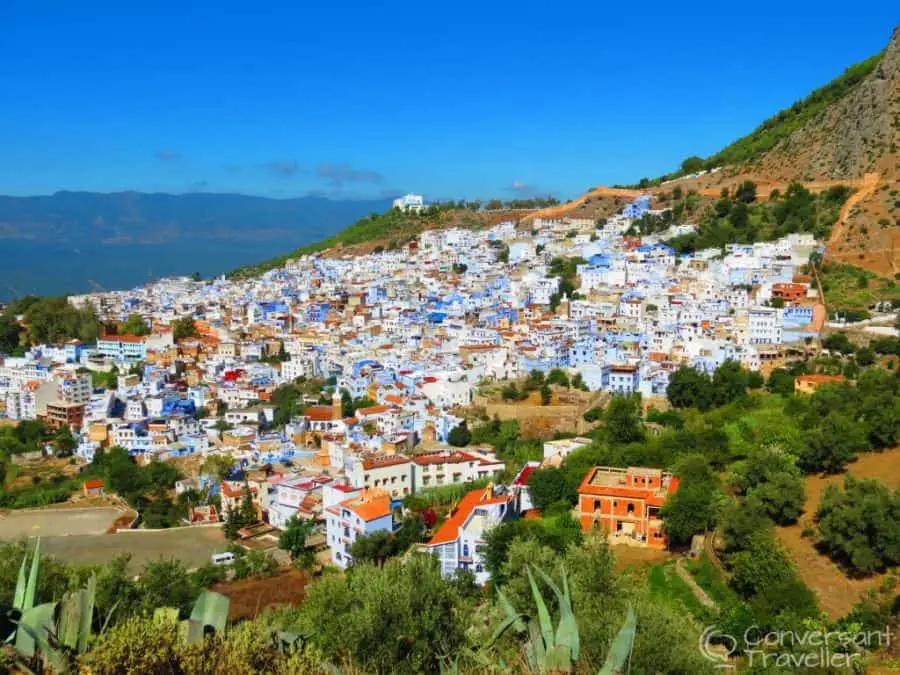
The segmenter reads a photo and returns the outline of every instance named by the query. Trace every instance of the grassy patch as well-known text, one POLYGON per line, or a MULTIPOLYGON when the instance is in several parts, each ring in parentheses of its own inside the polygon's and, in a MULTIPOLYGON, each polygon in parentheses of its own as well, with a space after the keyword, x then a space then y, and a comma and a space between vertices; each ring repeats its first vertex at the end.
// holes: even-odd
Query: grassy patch
POLYGON ((686 582, 677 575, 674 562, 668 562, 664 564, 653 566, 650 570, 648 581, 651 594, 657 597, 684 606, 698 621, 705 622, 710 621, 713 617, 713 613, 707 608, 702 605, 686 582))
POLYGON ((722 606, 738 600, 737 596, 729 587, 716 566, 709 559, 705 552, 700 558, 687 562, 685 567, 692 575, 697 583, 718 605, 722 606))
POLYGON ((820 267, 819 274, 829 313, 838 310, 865 310, 880 301, 900 301, 900 286, 892 280, 877 276, 870 271, 840 263, 828 262, 820 267))

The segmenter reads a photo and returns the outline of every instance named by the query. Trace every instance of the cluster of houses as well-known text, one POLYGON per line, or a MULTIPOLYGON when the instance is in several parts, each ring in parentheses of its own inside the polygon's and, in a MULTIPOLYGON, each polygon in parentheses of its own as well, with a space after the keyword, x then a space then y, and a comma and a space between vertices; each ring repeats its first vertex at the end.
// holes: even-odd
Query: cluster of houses
MULTIPOLYGON (((427 230, 397 250, 361 255, 307 255, 251 279, 164 279, 135 289, 69 297, 77 307, 91 303, 106 324, 105 334, 93 344, 38 345, 20 357, 0 356, 0 415, 12 420, 41 419, 54 428, 69 427, 77 438, 76 455, 89 462, 100 447, 121 446, 142 460, 221 455, 233 461, 235 480, 219 482, 201 474, 191 484, 220 494, 222 514, 198 513, 198 520, 224 516, 249 488, 261 518, 278 529, 294 516, 320 519, 336 564, 350 564, 348 549, 357 536, 389 525, 393 508, 403 496, 432 487, 495 478, 507 468, 488 447, 451 448, 446 442, 480 384, 558 368, 579 376, 589 390, 664 397, 670 375, 683 363, 709 373, 728 359, 763 372, 802 350, 822 318, 810 280, 798 273, 818 244, 807 234, 792 235, 776 241, 678 255, 663 241, 692 228, 684 224, 648 238, 627 236, 633 220, 650 211, 650 198, 639 198, 608 220, 567 219, 499 224, 484 230, 457 229, 427 230), (288 419, 278 418, 277 388, 294 382, 319 382, 288 419), (574 292, 567 296, 550 267, 554 258, 577 258, 574 292), (123 334, 121 325, 136 314, 146 323, 141 335, 123 334), (195 334, 175 339, 176 319, 193 317, 195 334), (346 410, 347 400, 366 403, 346 410)), ((666 475, 612 472, 589 479, 581 522, 659 544, 658 505, 678 481, 666 475)), ((498 520, 529 507, 522 483, 470 492, 429 545, 447 569, 466 564, 479 575, 479 533, 498 520)), ((408 194, 397 208, 420 209, 422 199, 408 194)))

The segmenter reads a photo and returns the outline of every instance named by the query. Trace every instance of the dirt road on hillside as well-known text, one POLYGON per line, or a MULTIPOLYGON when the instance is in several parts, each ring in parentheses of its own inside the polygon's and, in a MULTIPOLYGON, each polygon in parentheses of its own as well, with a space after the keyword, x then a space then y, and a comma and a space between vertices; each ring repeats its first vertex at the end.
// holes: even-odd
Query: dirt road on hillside
POLYGON ((842 207, 837 221, 833 227, 827 246, 826 258, 831 251, 838 249, 844 236, 849 216, 853 208, 858 204, 873 194, 879 185, 880 177, 879 173, 867 173, 860 181, 855 192, 850 195, 842 207))
MULTIPOLYGON (((732 188, 747 180, 751 180, 757 184, 757 198, 768 198, 774 190, 784 193, 789 185, 798 181, 784 182, 775 182, 755 178, 749 175, 739 175, 717 187, 695 187, 688 181, 684 182, 677 180, 662 186, 651 187, 644 190, 625 188, 598 187, 567 203, 534 211, 525 216, 524 221, 529 221, 536 218, 547 219, 558 219, 570 214, 585 204, 588 199, 608 197, 620 197, 631 201, 640 195, 671 191, 676 185, 681 185, 684 190, 695 189, 701 196, 715 198, 719 197, 724 187, 732 188)), ((852 179, 807 181, 801 183, 811 192, 818 193, 833 187, 842 185, 855 189, 855 193, 848 199, 848 204, 854 197, 858 198, 846 210, 842 209, 840 223, 853 205, 873 192, 878 185, 879 175, 875 173, 852 179)))

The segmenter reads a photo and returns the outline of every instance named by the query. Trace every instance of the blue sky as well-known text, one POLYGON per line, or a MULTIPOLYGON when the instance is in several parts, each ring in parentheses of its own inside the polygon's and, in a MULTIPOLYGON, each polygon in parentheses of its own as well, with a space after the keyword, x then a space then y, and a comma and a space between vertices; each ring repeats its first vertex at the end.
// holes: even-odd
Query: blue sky
POLYGON ((709 154, 886 44, 900 13, 890 2, 869 3, 859 12, 828 2, 753 3, 457 2, 260 2, 1 0, 0 5, 0 194, 42 194, 59 190, 234 191, 271 196, 327 195, 358 198, 416 190, 432 198, 510 197, 539 193, 570 197, 593 185, 632 181, 672 170, 688 154, 709 154))

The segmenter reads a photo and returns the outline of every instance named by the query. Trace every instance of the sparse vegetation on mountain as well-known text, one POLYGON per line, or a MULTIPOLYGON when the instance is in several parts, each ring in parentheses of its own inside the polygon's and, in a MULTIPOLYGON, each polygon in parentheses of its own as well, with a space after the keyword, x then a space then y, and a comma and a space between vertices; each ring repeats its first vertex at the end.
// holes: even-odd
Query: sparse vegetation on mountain
POLYGON ((842 74, 827 84, 815 90, 805 98, 778 113, 764 122, 751 133, 735 141, 705 160, 705 168, 742 164, 755 160, 809 122, 825 112, 831 104, 839 100, 868 76, 882 59, 883 53, 879 53, 847 68, 842 74))

